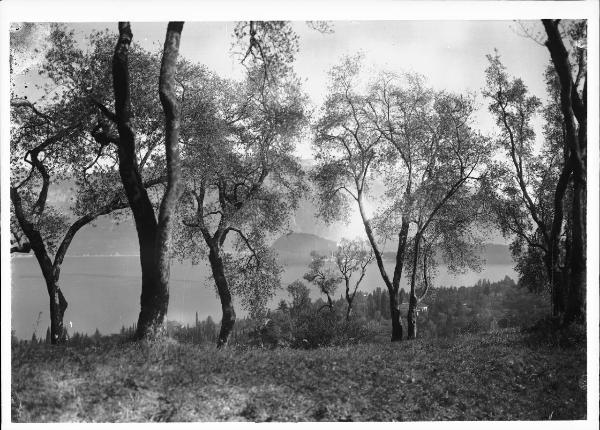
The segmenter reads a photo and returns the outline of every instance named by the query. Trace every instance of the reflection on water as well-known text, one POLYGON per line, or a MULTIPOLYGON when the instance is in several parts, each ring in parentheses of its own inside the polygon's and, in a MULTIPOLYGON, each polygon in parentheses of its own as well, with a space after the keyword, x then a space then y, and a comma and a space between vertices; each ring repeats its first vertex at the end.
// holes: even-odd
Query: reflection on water
MULTIPOLYGON (((103 334, 118 332, 122 326, 130 326, 136 322, 139 309, 140 279, 139 256, 87 256, 83 257, 67 257, 63 265, 60 284, 69 305, 65 315, 65 324, 70 332, 93 333, 97 327, 103 334)), ((12 258, 12 328, 19 338, 30 338, 33 332, 38 336, 44 336, 48 325, 49 311, 48 297, 43 279, 35 258, 12 258)), ((208 267, 204 262, 196 266, 174 262, 171 270, 169 319, 184 323, 193 323, 196 311, 201 320, 211 315, 216 321, 220 321, 220 304, 211 281, 208 267)), ((441 266, 434 284, 438 286, 471 286, 483 277, 493 281, 503 279, 506 275, 517 278, 511 265, 488 265, 480 273, 470 272, 456 276, 451 275, 441 266)), ((374 263, 369 269, 360 287, 362 291, 369 292, 378 287, 385 288, 374 263)), ((300 265, 289 265, 281 277, 284 286, 296 279, 301 279, 307 268, 300 265)), ((288 296, 282 289, 272 301, 272 305, 288 296)), ((315 300, 319 295, 314 288, 311 293, 315 300)), ((237 312, 241 318, 246 314, 239 308, 237 312)), ((393 268, 391 262, 387 268, 391 274, 393 268)))

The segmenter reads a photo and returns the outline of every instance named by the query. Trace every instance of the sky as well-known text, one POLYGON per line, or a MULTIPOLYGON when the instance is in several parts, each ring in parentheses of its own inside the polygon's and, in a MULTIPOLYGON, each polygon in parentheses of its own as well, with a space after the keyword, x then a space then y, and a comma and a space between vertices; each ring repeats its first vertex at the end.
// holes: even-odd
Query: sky
MULTIPOLYGON (((381 70, 396 72, 414 72, 424 75, 432 87, 460 93, 472 92, 477 95, 476 127, 486 134, 494 134, 497 130, 480 93, 485 84, 486 55, 498 50, 509 74, 522 78, 532 93, 543 99, 545 95, 543 73, 550 59, 547 49, 529 38, 524 37, 519 25, 512 21, 391 21, 331 21, 332 33, 321 33, 311 28, 304 22, 293 22, 293 28, 299 36, 300 45, 294 65, 295 71, 302 80, 304 90, 309 96, 314 108, 318 109, 326 96, 328 83, 328 71, 344 56, 361 52, 364 56, 365 74, 376 73, 381 70)), ((241 79, 244 71, 237 58, 231 54, 235 22, 186 22, 181 39, 180 54, 190 60, 204 64, 222 77, 241 79)), ((132 29, 135 42, 150 50, 161 48, 164 38, 167 23, 144 23, 132 22, 132 29)), ((365 234, 357 211, 350 215, 349 225, 333 227, 322 234, 337 240, 343 235, 360 236, 365 234)), ((116 33, 117 23, 68 23, 82 44, 89 32, 106 28, 116 33)), ((27 41, 24 57, 29 58, 34 47, 39 49, 38 60, 43 52, 44 40, 48 33, 48 26, 41 25, 27 41)), ((20 80, 16 90, 28 92, 35 101, 34 74, 30 74, 20 80)), ((297 155, 304 159, 312 159, 310 138, 298 145, 297 155)), ((534 31, 539 24, 531 20, 521 23, 534 31)), ((489 241, 504 243, 503 239, 496 234, 489 241)), ((541 119, 534 125, 541 132, 541 119)), ((35 65, 35 55, 26 65, 35 65)), ((20 28, 18 24, 13 24, 14 29, 20 28)))
MULTIPOLYGON (((324 34, 312 29, 303 22, 294 22, 293 26, 300 38, 300 47, 294 66, 295 71, 303 80, 304 89, 316 107, 320 106, 326 95, 329 71, 343 56, 363 52, 366 73, 382 70, 397 72, 416 72, 424 75, 434 88, 460 92, 470 91, 480 94, 485 82, 486 55, 497 49, 510 74, 522 78, 532 93, 543 99, 545 91, 542 75, 549 61, 548 49, 523 36, 519 26, 514 21, 332 21, 333 33, 324 34)), ((185 22, 179 53, 190 60, 204 64, 221 76, 237 79, 242 77, 243 70, 238 60, 231 55, 234 22, 185 22)), ((161 47, 166 29, 166 23, 134 23, 132 25, 134 41, 149 49, 161 47)), ((116 33, 116 23, 70 23, 80 41, 93 30, 108 29, 116 33)), ((494 132, 494 126, 481 96, 477 122, 483 132, 494 132)), ((303 158, 310 158, 310 146, 307 141, 298 151, 303 158)), ((524 21, 524 25, 535 29, 539 22, 524 21)), ((45 31, 41 29, 38 42, 42 47, 45 31)))

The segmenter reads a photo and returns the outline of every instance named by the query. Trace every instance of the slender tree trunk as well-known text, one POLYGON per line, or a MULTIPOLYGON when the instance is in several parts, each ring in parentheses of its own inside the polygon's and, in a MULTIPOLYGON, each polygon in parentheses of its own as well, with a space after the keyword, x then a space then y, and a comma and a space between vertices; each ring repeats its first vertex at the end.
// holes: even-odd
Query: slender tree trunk
POLYGON ((416 276, 418 269, 418 261, 420 249, 421 232, 417 232, 415 239, 413 261, 413 268, 411 276, 411 281, 409 299, 409 306, 407 318, 408 330, 407 335, 408 339, 415 339, 417 334, 417 320, 416 309, 418 302, 416 295, 416 276))
POLYGON ((569 286, 566 296, 565 325, 575 322, 585 322, 586 266, 585 198, 586 194, 587 114, 587 76, 584 80, 583 94, 580 96, 573 80, 569 54, 566 49, 558 26, 559 20, 547 20, 542 20, 548 39, 545 44, 550 53, 554 67, 559 79, 561 89, 560 93, 561 109, 564 121, 566 141, 571 151, 574 187, 573 192, 572 217, 572 242, 571 255, 569 263, 569 286))
POLYGON ((416 309, 418 301, 415 295, 411 294, 409 298, 409 308, 407 316, 407 338, 411 340, 416 339, 417 335, 417 316, 416 309))
MULTIPOLYGON (((394 274, 392 282, 392 292, 395 297, 394 304, 394 309, 391 313, 392 317, 392 329, 393 327, 392 341, 398 340, 402 340, 402 319, 400 311, 400 306, 402 302, 399 294, 400 282, 402 274, 409 228, 409 222, 407 217, 403 215, 401 227, 398 237, 398 244, 394 274)), ((392 302, 390 302, 390 308, 392 311, 392 302)))
MULTIPOLYGON (((391 282, 384 267, 383 258, 377 244, 369 221, 364 210, 362 202, 362 193, 359 193, 358 200, 359 209, 367 237, 373 250, 378 268, 388 291, 389 296, 390 314, 392 322, 392 332, 391 341, 393 342, 402 340, 402 324, 400 314, 400 308, 399 285, 402 269, 402 265, 398 268, 398 252, 397 255, 397 263, 394 275, 394 282, 391 282)), ((402 243, 402 229, 399 239, 399 250, 402 243)), ((403 261, 403 252, 400 261, 403 261)))
POLYGON ((209 253, 209 261, 221 303, 222 309, 222 319, 221 326, 217 342, 217 347, 222 347, 227 345, 236 320, 236 315, 234 309, 230 292, 225 274, 224 264, 221 255, 221 251, 219 245, 211 245, 209 253))
POLYGON ((157 222, 156 235, 155 256, 157 275, 157 283, 156 294, 152 298, 153 318, 157 321, 157 325, 162 323, 167 313, 169 300, 170 256, 173 221, 172 215, 182 191, 180 184, 181 169, 180 165, 179 152, 180 108, 175 92, 175 76, 181 33, 183 26, 183 22, 169 22, 163 52, 159 82, 159 94, 165 117, 165 146, 167 173, 167 181, 165 193, 162 199, 157 222))
POLYGON ((50 304, 50 320, 51 344, 57 344, 62 343, 65 339, 63 321, 64 313, 67 307, 67 302, 58 285, 58 275, 59 271, 55 272, 52 262, 46 250, 45 244, 39 231, 35 228, 34 224, 27 219, 24 212, 21 198, 16 188, 11 187, 10 194, 17 220, 21 229, 27 238, 37 260, 45 280, 50 304))
POLYGON ((355 296, 350 294, 350 279, 346 277, 345 280, 345 294, 347 303, 346 320, 347 322, 348 320, 349 322, 352 309, 352 304, 354 297, 355 296))
MULTIPOLYGON (((564 162, 554 195, 554 211, 550 237, 549 251, 546 256, 546 267, 551 286, 551 299, 552 315, 561 325, 564 318, 565 307, 564 298, 564 291, 567 280, 560 267, 560 249, 559 245, 563 222, 563 213, 564 199, 568 186, 572 171, 572 166, 574 162, 574 157, 570 156, 564 156, 564 162)), ((564 148, 567 155, 570 153, 568 146, 564 148)))
POLYGON ((348 302, 348 305, 346 313, 346 321, 349 321, 352 311, 352 301, 348 302))
POLYGON ((585 223, 585 217, 584 213, 585 203, 585 184, 581 184, 576 178, 574 186, 573 207, 573 243, 570 261, 570 279, 568 293, 566 299, 565 319, 564 320, 565 326, 574 323, 584 324, 586 312, 586 276, 585 223))
POLYGON ((401 302, 400 297, 399 290, 395 291, 389 291, 389 297, 390 313, 392 324, 392 335, 391 340, 392 342, 401 341, 403 337, 403 329, 401 319, 400 306, 401 302))

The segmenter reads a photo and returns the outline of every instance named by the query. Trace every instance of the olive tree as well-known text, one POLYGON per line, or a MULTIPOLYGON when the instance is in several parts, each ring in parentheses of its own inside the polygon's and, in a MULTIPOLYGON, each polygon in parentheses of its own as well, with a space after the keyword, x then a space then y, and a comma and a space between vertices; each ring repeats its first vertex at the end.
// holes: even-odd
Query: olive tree
POLYGON ((354 240, 342 239, 337 248, 335 255, 336 264, 339 272, 340 272, 345 284, 345 296, 347 304, 346 319, 348 321, 351 315, 353 303, 359 286, 364 278, 369 264, 373 261, 374 255, 373 251, 369 244, 357 239, 354 240), (358 271, 358 277, 352 286, 352 275, 358 271))
POLYGON ((305 190, 302 170, 293 153, 295 142, 301 134, 305 120, 305 99, 294 76, 271 76, 268 81, 264 80, 260 69, 250 70, 245 81, 235 82, 221 79, 194 65, 188 65, 182 77, 187 76, 181 83, 185 96, 182 126, 184 178, 184 192, 180 207, 181 222, 177 233, 178 254, 196 261, 207 256, 223 312, 218 346, 226 346, 236 318, 232 295, 240 296, 244 306, 254 315, 259 315, 280 283, 280 268, 267 244, 269 236, 284 229, 305 190), (232 239, 233 251, 225 248, 228 237, 232 239))
MULTIPOLYGON (((44 58, 36 70, 43 80, 41 97, 33 102, 13 91, 11 99, 11 252, 33 252, 42 271, 50 299, 51 343, 58 343, 64 339, 63 316, 68 304, 59 285, 61 267, 73 239, 78 231, 99 217, 121 211, 128 207, 127 199, 118 185, 118 177, 114 169, 116 155, 110 139, 102 135, 100 124, 105 122, 97 104, 107 96, 108 88, 105 84, 107 75, 106 65, 110 62, 109 36, 105 33, 94 33, 89 36, 87 51, 78 47, 71 32, 61 25, 52 25, 44 58), (48 198, 51 188, 66 183, 73 184, 72 206, 70 212, 59 211, 48 198)), ((165 179, 159 166, 149 170, 144 185, 149 188, 156 186, 165 179)), ((142 80, 147 80, 151 69, 141 67, 136 69, 142 80)), ((151 54, 137 49, 142 64, 150 60, 151 54)), ((152 147, 147 147, 147 155, 152 154, 152 147)))

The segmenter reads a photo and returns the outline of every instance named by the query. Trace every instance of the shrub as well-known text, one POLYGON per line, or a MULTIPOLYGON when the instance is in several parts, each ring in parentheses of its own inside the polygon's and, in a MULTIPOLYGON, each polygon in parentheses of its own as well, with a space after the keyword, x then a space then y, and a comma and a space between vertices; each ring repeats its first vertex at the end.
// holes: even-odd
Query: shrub
POLYGON ((293 338, 291 346, 297 348, 316 348, 331 345, 337 329, 337 318, 334 313, 325 311, 314 314, 305 314, 296 319, 293 324, 293 338))
POLYGON ((539 320, 531 326, 521 330, 529 336, 525 336, 526 343, 535 344, 542 344, 554 347, 569 348, 586 348, 586 329, 585 325, 576 324, 572 324, 566 327, 561 327, 553 317, 547 317, 539 320))
POLYGON ((259 323, 249 334, 248 344, 251 346, 268 347, 272 348, 289 346, 292 342, 293 338, 292 331, 292 323, 291 318, 288 312, 280 311, 270 312, 265 320, 259 323))

